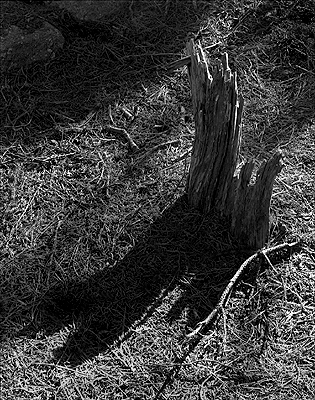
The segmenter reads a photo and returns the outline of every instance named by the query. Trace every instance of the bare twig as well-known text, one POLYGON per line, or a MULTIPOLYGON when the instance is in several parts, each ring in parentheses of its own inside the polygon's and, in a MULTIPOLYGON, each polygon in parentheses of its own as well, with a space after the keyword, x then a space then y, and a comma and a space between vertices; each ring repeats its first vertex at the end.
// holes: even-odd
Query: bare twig
POLYGON ((191 147, 178 157, 174 160, 172 162, 173 164, 178 162, 181 161, 189 156, 192 150, 192 145, 191 147))
POLYGON ((208 51, 213 50, 214 50, 220 46, 221 44, 222 46, 222 42, 217 42, 208 46, 204 47, 204 49, 208 51))
POLYGON ((301 247, 301 242, 295 242, 290 244, 286 243, 279 245, 263 250, 259 250, 245 261, 240 267, 232 278, 223 292, 217 305, 207 317, 207 318, 202 321, 198 323, 196 329, 186 336, 191 338, 200 333, 204 332, 205 329, 209 327, 210 324, 214 322, 219 313, 222 313, 232 291, 238 281, 243 274, 248 268, 254 260, 259 260, 262 255, 267 258, 269 254, 274 253, 278 251, 289 251, 290 254, 295 251, 299 251, 301 247))
POLYGON ((130 148, 130 150, 134 151, 139 150, 138 146, 137 145, 126 130, 125 129, 116 127, 111 125, 107 125, 106 128, 109 132, 120 135, 121 136, 127 141, 130 148))
POLYGON ((113 124, 114 126, 114 122, 112 114, 112 108, 110 104, 108 107, 109 118, 112 125, 113 124))
POLYGON ((130 110, 128 110, 128 108, 124 106, 123 107, 122 105, 121 110, 126 118, 127 119, 129 120, 134 119, 134 116, 130 110))
POLYGON ((182 142, 181 141, 180 139, 177 139, 173 140, 161 143, 155 146, 150 149, 136 161, 140 162, 141 161, 156 151, 159 150, 163 149, 169 146, 174 145, 172 146, 178 145, 182 142))
POLYGON ((171 72, 184 66, 190 65, 191 61, 191 56, 187 56, 187 57, 182 58, 173 62, 168 64, 167 67, 166 66, 168 72, 171 72))

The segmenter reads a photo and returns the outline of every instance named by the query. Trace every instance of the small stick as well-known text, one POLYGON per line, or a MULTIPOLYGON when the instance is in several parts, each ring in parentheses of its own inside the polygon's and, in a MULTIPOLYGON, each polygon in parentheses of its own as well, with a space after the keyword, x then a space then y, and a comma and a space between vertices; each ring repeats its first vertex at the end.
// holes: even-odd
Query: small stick
POLYGON ((295 242, 290 244, 288 243, 281 244, 267 249, 258 251, 250 257, 243 263, 229 282, 222 294, 219 301, 217 305, 207 317, 202 321, 198 323, 196 329, 187 335, 188 338, 191 338, 205 330, 216 318, 219 313, 223 310, 228 300, 232 290, 239 279, 244 272, 253 260, 260 259, 262 255, 266 257, 270 254, 276 252, 280 250, 287 250, 291 253, 299 250, 301 246, 301 242, 295 242))
POLYGON ((134 119, 134 115, 131 113, 132 112, 125 107, 123 106, 122 105, 121 109, 125 117, 130 120, 130 119, 134 119))
POLYGON ((266 252, 266 250, 263 250, 262 253, 269 266, 274 272, 276 271, 275 268, 271 262, 266 252))
POLYGON ((178 157, 174 160, 173 159, 173 163, 176 163, 184 159, 189 156, 189 153, 191 153, 193 147, 191 145, 191 147, 178 157))
POLYGON ((172 145, 176 145, 181 144, 181 139, 177 139, 173 140, 161 143, 153 147, 149 150, 143 155, 138 159, 138 162, 142 161, 144 159, 154 152, 156 151, 172 145))
POLYGON ((210 50, 214 50, 221 45, 223 44, 221 42, 217 42, 213 44, 205 47, 204 49, 209 51, 210 50))
POLYGON ((170 63, 166 66, 168 72, 170 72, 180 68, 184 66, 190 65, 191 63, 191 56, 187 56, 185 57, 170 63))
POLYGON ((112 125, 113 123, 114 125, 114 122, 112 114, 112 108, 110 104, 108 107, 109 118, 112 125))
POLYGON ((121 136, 127 141, 130 148, 133 151, 139 150, 139 148, 137 145, 126 130, 125 129, 116 127, 111 125, 107 125, 106 128, 109 132, 120 135, 121 136))

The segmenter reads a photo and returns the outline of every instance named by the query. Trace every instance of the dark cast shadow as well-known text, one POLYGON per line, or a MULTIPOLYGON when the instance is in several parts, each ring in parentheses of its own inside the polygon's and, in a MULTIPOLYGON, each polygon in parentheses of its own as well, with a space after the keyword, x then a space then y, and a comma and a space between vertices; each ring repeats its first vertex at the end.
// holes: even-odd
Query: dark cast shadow
MULTIPOLYGON (((185 39, 188 31, 199 31, 201 11, 193 11, 192 1, 171 2, 168 10, 165 10, 165 1, 153 2, 135 2, 132 8, 123 8, 120 13, 106 19, 103 27, 98 26, 91 28, 87 21, 84 33, 82 26, 78 27, 70 20, 63 18, 63 24, 50 16, 57 10, 50 10, 48 6, 42 6, 36 11, 42 19, 46 19, 61 31, 65 39, 64 48, 57 51, 55 57, 47 62, 41 61, 19 69, 12 69, 1 75, 0 120, 1 127, 0 144, 7 146, 18 143, 29 147, 46 139, 60 141, 64 136, 64 130, 59 128, 78 124, 82 125, 91 114, 108 114, 108 107, 124 96, 128 90, 141 93, 142 87, 161 80, 165 65, 179 55, 185 45, 185 39)), ((98 119, 97 125, 103 121, 98 119)))
POLYGON ((164 212, 163 216, 153 223, 142 238, 125 257, 113 267, 107 268, 105 261, 103 268, 88 279, 82 281, 74 279, 67 284, 57 285, 44 294, 38 312, 41 316, 35 329, 29 328, 20 334, 33 336, 39 330, 50 336, 69 324, 74 328, 64 344, 54 352, 56 362, 77 365, 107 349, 111 344, 125 340, 134 331, 135 325, 144 323, 163 300, 166 295, 178 285, 184 289, 183 294, 175 303, 168 316, 170 322, 176 320, 184 308, 188 310, 187 330, 192 328, 212 310, 225 287, 242 261, 247 258, 248 252, 243 251, 232 242, 224 221, 213 215, 205 216, 187 206, 185 197, 181 197, 174 205, 164 212))

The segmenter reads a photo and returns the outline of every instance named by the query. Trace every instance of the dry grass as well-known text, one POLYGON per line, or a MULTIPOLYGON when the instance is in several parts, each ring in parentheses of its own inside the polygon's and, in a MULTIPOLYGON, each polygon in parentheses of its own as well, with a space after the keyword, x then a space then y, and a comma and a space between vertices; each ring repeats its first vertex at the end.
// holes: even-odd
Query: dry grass
POLYGON ((0 180, 1 211, 0 240, 1 345, 0 350, 1 399, 225 399, 312 399, 315 391, 315 248, 314 243, 315 221, 314 28, 314 15, 311 2, 287 1, 197 1, 198 9, 194 10, 192 1, 172 1, 165 9, 165 1, 139 2, 132 15, 111 21, 113 34, 110 42, 78 38, 45 67, 41 64, 6 75, 2 81, 0 180), (304 241, 303 251, 289 259, 272 259, 273 267, 261 272, 258 277, 239 286, 220 321, 195 346, 186 341, 186 334, 211 311, 231 276, 248 255, 229 235, 225 223, 215 215, 204 216, 186 206, 184 192, 193 132, 188 81, 184 69, 170 74, 163 67, 184 54, 185 40, 200 29, 202 33, 201 40, 204 47, 219 43, 215 50, 209 50, 210 61, 227 50, 232 68, 238 72, 240 88, 245 98, 242 157, 260 161, 280 146, 286 153, 286 165, 276 182, 272 202, 272 229, 269 245, 299 239, 304 241), (105 126, 114 123, 128 132, 140 148, 133 153, 123 138, 110 133, 105 126))

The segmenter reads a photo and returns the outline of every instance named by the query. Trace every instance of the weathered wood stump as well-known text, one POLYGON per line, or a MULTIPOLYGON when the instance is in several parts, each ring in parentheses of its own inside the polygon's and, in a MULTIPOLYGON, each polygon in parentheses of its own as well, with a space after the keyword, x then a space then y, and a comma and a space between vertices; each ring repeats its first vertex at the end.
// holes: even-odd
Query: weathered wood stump
POLYGON ((187 192, 189 204, 207 214, 211 210, 217 211, 220 215, 228 217, 231 225, 231 233, 243 244, 254 249, 262 248, 266 243, 269 233, 269 223, 270 203, 275 176, 282 170, 282 153, 278 150, 271 159, 263 164, 258 170, 254 179, 253 175, 254 161, 248 161, 242 166, 238 168, 239 153, 241 138, 241 123, 244 100, 238 93, 236 73, 232 73, 229 67, 227 53, 222 58, 213 68, 209 66, 201 46, 191 40, 187 45, 187 52, 191 59, 188 68, 192 97, 195 126, 195 136, 187 184, 187 192))

